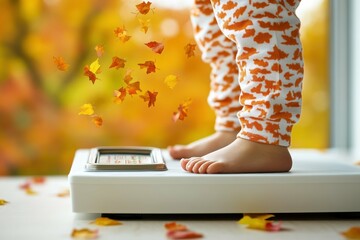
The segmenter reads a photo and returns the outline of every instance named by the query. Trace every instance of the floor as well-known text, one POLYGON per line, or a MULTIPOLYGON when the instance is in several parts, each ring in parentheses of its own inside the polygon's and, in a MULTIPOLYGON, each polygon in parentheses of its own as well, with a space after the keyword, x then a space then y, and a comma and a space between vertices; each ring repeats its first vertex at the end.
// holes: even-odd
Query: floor
POLYGON ((121 225, 115 226, 99 226, 89 223, 101 215, 97 214, 74 214, 71 209, 71 199, 67 193, 69 187, 65 176, 59 177, 48 177, 35 179, 28 177, 6 177, 0 178, 0 199, 5 200, 9 203, 0 206, 0 239, 53 239, 72 239, 71 234, 74 229, 88 228, 92 230, 98 229, 98 239, 167 239, 164 223, 175 221, 186 226, 191 230, 203 234, 203 239, 308 239, 346 239, 341 233, 355 226, 360 227, 360 214, 347 215, 321 214, 275 214, 275 219, 282 222, 283 230, 276 232, 268 232, 259 230, 249 229, 237 222, 241 218, 242 214, 227 215, 185 216, 174 215, 158 216, 149 215, 133 219, 128 216, 120 216, 121 225))

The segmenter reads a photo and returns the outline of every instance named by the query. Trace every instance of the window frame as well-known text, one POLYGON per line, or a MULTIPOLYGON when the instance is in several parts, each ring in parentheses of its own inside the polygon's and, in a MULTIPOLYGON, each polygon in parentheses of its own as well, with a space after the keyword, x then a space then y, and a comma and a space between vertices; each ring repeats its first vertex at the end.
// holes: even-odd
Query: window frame
POLYGON ((330 0, 330 57, 330 103, 330 149, 338 153, 341 152, 352 157, 344 159, 356 160, 360 160, 360 123, 360 107, 355 103, 360 103, 360 83, 356 76, 360 76, 360 46, 356 43, 360 43, 360 31, 359 27, 360 19, 360 1, 356 0, 330 0))

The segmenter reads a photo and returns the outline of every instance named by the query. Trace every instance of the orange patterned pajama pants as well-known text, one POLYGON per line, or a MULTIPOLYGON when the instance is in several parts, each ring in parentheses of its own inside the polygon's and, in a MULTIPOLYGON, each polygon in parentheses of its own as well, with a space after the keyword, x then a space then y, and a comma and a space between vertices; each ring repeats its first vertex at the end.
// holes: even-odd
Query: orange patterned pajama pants
POLYGON ((292 127, 299 120, 301 109, 303 69, 302 51, 299 33, 300 22, 294 13, 301 0, 196 0, 191 16, 195 34, 195 38, 202 53, 202 59, 211 65, 211 88, 208 100, 209 104, 214 110, 216 114, 215 131, 239 131, 238 137, 262 143, 284 146, 289 146, 292 127))

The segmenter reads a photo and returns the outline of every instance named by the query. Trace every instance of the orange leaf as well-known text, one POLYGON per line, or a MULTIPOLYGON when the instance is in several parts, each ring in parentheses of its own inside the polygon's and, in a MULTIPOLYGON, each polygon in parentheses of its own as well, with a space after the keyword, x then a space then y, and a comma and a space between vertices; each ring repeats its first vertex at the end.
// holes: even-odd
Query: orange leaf
POLYGON ((137 10, 138 8, 139 13, 145 15, 150 11, 150 7, 152 3, 150 2, 144 2, 144 1, 141 3, 136 5, 137 10))
POLYGON ((145 63, 138 64, 140 67, 140 69, 145 68, 147 69, 146 73, 148 74, 156 71, 156 67, 154 62, 152 61, 145 61, 145 63))
POLYGON ((113 67, 117 69, 122 68, 126 67, 125 66, 125 64, 126 60, 120 58, 116 56, 112 58, 112 63, 109 68, 113 68, 113 67))
POLYGON ((35 176, 31 178, 31 181, 36 184, 41 184, 45 183, 46 179, 46 177, 42 176, 35 176))
POLYGON ((192 44, 190 43, 188 44, 184 47, 186 56, 189 58, 195 55, 196 44, 192 44))
POLYGON ((117 27, 114 31, 115 36, 124 43, 128 41, 131 37, 132 36, 129 36, 124 26, 122 27, 117 27))
POLYGON ((149 47, 152 51, 156 53, 161 54, 164 49, 164 45, 161 43, 154 41, 149 42, 144 44, 149 47))
POLYGON ((129 71, 128 69, 124 76, 124 79, 123 79, 126 84, 129 84, 132 79, 133 79, 131 75, 132 71, 130 68, 129 71))
POLYGON ((69 197, 70 196, 70 192, 69 189, 66 189, 62 191, 55 195, 58 197, 69 197))
POLYGON ((167 230, 187 230, 187 227, 185 225, 179 224, 175 222, 167 222, 169 223, 165 223, 164 226, 167 230))
POLYGON ((57 57, 53 56, 53 60, 58 70, 62 71, 66 71, 68 69, 69 65, 70 64, 65 63, 64 59, 61 56, 57 57))
POLYGON ((176 122, 178 120, 184 120, 186 116, 187 118, 188 108, 192 101, 193 100, 189 99, 187 100, 183 103, 179 105, 178 110, 178 111, 173 113, 173 121, 176 122))
POLYGON ((98 217, 100 218, 96 218, 93 222, 90 223, 95 224, 99 226, 108 226, 121 225, 123 224, 119 221, 115 220, 105 217, 98 217))
POLYGON ((130 83, 128 83, 126 89, 128 93, 128 94, 132 95, 137 94, 138 91, 141 91, 139 92, 143 91, 140 89, 140 82, 136 81, 138 82, 130 83))
POLYGON ((96 45, 94 49, 95 49, 97 56, 100 57, 104 54, 104 47, 101 45, 96 45))
POLYGON ((148 107, 154 106, 155 108, 155 103, 158 92, 153 92, 148 91, 144 94, 145 95, 139 96, 144 99, 145 102, 148 102, 148 107))
POLYGON ((119 103, 123 102, 125 98, 127 93, 125 88, 122 87, 118 90, 114 90, 114 102, 119 104, 119 103))
POLYGON ((0 206, 3 205, 5 205, 9 203, 9 202, 3 199, 0 199, 0 206))
POLYGON ((103 122, 103 120, 100 116, 94 115, 96 116, 92 116, 92 120, 95 125, 99 127, 102 126, 103 122))
POLYGON ((98 237, 98 230, 92 230, 85 228, 81 229, 73 229, 73 230, 71 234, 72 239, 73 238, 90 239, 94 239, 98 237))
POLYGON ((88 77, 90 81, 94 84, 97 79, 98 79, 96 75, 96 74, 89 70, 91 69, 86 65, 84 68, 84 75, 88 77))
POLYGON ((348 239, 350 240, 351 239, 360 239, 360 226, 350 227, 347 231, 340 233, 348 239))

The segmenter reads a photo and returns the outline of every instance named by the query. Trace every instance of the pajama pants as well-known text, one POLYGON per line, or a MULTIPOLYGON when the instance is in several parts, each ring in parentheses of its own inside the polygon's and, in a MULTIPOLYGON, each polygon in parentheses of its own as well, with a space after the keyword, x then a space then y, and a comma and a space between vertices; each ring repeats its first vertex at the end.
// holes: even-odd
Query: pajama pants
POLYGON ((301 109, 303 69, 302 51, 299 33, 300 21, 294 13, 301 0, 195 0, 191 15, 196 41, 202 53, 202 59, 211 65, 211 87, 208 102, 216 114, 215 131, 239 131, 238 137, 256 142, 284 146, 290 146, 290 137, 293 125, 299 120, 301 109))

